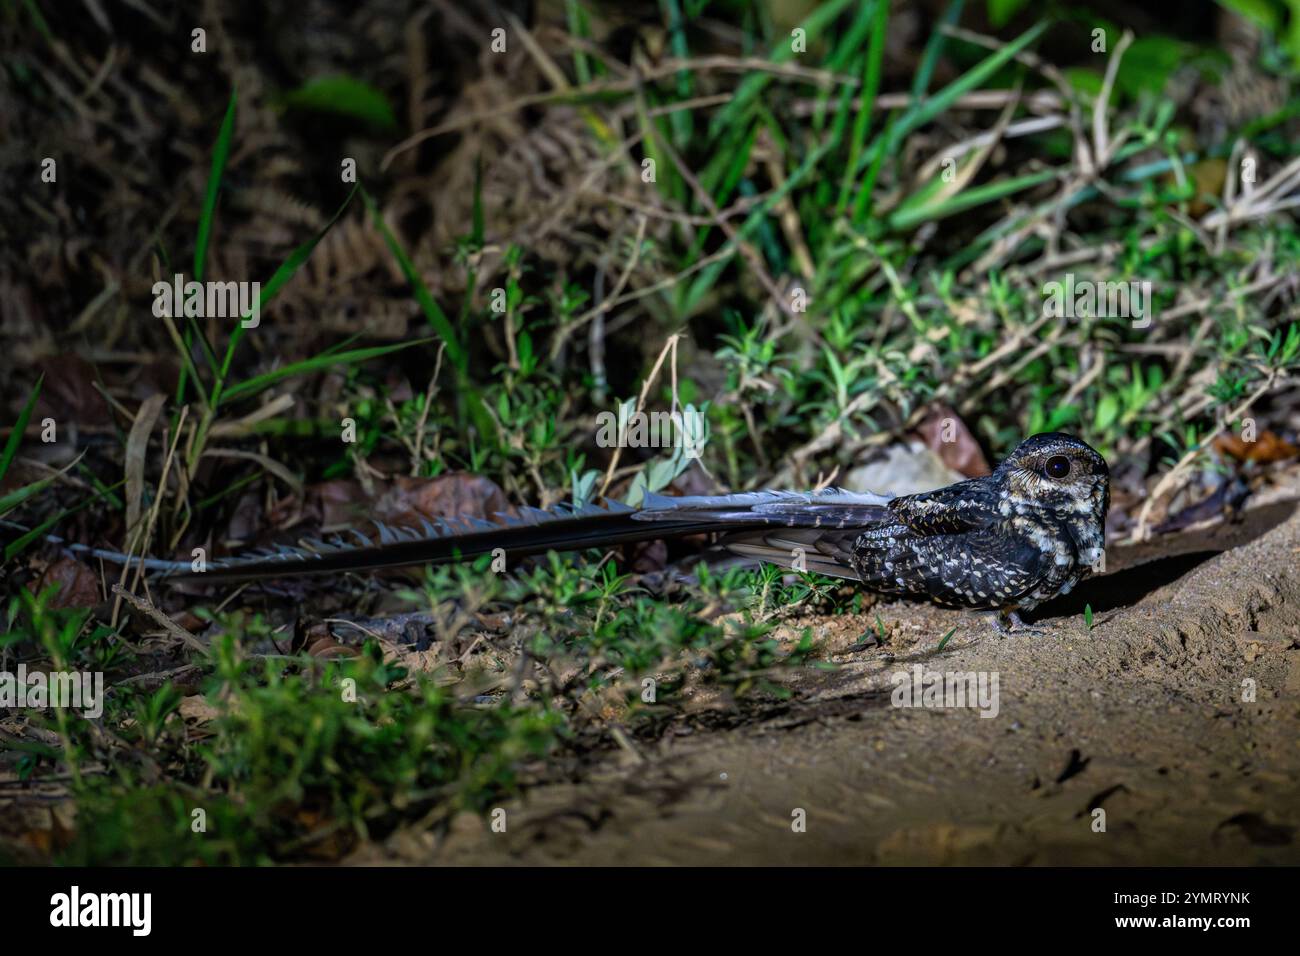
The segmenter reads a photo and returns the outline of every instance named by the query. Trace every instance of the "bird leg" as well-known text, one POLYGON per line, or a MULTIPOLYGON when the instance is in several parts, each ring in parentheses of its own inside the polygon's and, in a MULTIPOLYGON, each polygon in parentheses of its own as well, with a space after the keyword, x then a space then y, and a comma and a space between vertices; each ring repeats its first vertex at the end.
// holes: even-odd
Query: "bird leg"
POLYGON ((1046 633, 1046 629, 1026 624, 1021 618, 1016 608, 1004 608, 997 611, 994 622, 997 632, 1004 637, 1011 634, 1014 629, 1017 633, 1040 634, 1046 633))

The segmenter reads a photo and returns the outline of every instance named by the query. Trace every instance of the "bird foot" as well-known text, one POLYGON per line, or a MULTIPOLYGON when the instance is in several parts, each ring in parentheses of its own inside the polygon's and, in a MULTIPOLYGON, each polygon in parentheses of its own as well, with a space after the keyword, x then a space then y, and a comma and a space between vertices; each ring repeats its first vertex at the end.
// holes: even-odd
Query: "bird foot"
POLYGON ((1007 611, 1001 610, 996 613, 994 620, 995 628, 1001 637, 1009 636, 1013 630, 1018 634, 1026 634, 1041 635, 1046 633, 1046 628, 1026 624, 1015 610, 1007 611))

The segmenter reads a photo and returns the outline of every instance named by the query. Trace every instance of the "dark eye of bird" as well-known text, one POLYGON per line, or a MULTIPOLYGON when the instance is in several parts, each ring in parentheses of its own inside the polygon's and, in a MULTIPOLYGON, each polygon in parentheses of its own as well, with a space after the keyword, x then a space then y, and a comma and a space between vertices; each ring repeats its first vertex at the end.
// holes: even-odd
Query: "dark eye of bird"
POLYGON ((1070 472, 1070 462, 1068 458, 1061 455, 1057 455, 1048 459, 1045 464, 1045 472, 1048 477, 1057 480, 1066 478, 1070 472))

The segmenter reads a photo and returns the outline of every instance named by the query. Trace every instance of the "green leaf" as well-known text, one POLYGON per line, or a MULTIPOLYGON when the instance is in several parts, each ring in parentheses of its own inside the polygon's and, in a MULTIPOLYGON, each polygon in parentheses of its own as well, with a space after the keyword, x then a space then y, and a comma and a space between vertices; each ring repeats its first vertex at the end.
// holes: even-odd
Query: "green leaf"
POLYGON ((54 44, 55 38, 39 8, 34 0, 23 0, 23 6, 28 12, 37 30, 47 43, 54 44))
MULTIPOLYGON (((268 281, 261 285, 258 300, 258 313, 260 317, 265 307, 308 259, 316 246, 333 227, 348 207, 360 187, 358 183, 352 190, 334 215, 314 237, 293 250, 268 281)), ((210 405, 214 413, 222 398, 222 389, 229 372, 235 350, 244 333, 245 329, 241 320, 233 329, 222 364, 218 380, 213 390, 210 405)))
POLYGON ((43 373, 33 388, 5 445, 3 451, 0 455, 0 481, 3 479, 15 455, 23 436, 39 394, 43 380, 43 373))
POLYGON ((1120 404, 1115 395, 1108 393, 1101 398, 1098 404, 1095 416, 1093 430, 1097 432, 1103 432, 1118 419, 1120 412, 1120 404))
POLYGON ((1216 0, 1220 5, 1239 14, 1244 17, 1253 21, 1270 33, 1276 32, 1280 24, 1281 14, 1280 6, 1265 0, 1216 0))
POLYGON ((9 544, 5 548, 3 558, 6 562, 14 558, 33 542, 44 536, 47 532, 65 518, 79 511, 94 502, 108 495, 113 491, 125 484, 124 478, 113 485, 96 494, 89 497, 80 503, 54 516, 9 544))
POLYGON ((1077 420, 1078 416, 1078 407, 1071 405, 1062 405, 1055 408, 1048 418, 1044 431, 1057 431, 1077 420))
POLYGON ((987 7, 990 24, 995 28, 1000 28, 1008 23, 1026 4, 1028 0, 988 0, 987 7))
POLYGON ((373 199, 363 187, 362 196, 373 217, 374 222, 397 261, 430 325, 445 345, 448 357, 452 363, 463 375, 467 372, 468 357, 446 315, 434 299, 415 266, 382 217, 373 199))
POLYGON ((230 150, 238 91, 233 89, 213 152, 210 174, 208 180, 205 198, 198 225, 193 273, 195 281, 203 281, 204 270, 211 228, 224 171, 230 150))
POLYGON ((954 26, 959 23, 964 6, 964 0, 952 0, 941 21, 935 25, 926 44, 919 67, 913 78, 911 95, 919 100, 926 92, 948 37, 943 27, 954 26))
POLYGON ((387 97, 372 86, 346 75, 334 75, 312 79, 285 95, 282 101, 287 108, 320 113, 328 113, 363 120, 384 131, 396 130, 397 122, 393 109, 387 97))
POLYGON ((429 342, 431 337, 391 345, 363 348, 342 352, 318 355, 308 359, 286 365, 264 374, 253 377, 230 388, 226 393, 226 398, 230 399, 255 393, 282 379, 338 365, 359 362, 429 342))
POLYGON ((1143 90, 1155 94, 1161 94, 1173 72, 1185 64, 1196 48, 1189 44, 1169 37, 1154 35, 1140 38, 1132 43, 1126 53, 1116 76, 1116 87, 1131 97, 1137 97, 1143 90))
POLYGON ((1070 67, 1062 71, 1067 81, 1073 89, 1090 97, 1095 97, 1100 94, 1104 84, 1104 78, 1101 72, 1084 67, 1070 67))
MULTIPOLYGON (((578 5, 577 0, 565 0, 567 26, 569 34, 575 38, 588 38, 590 34, 587 15, 578 5)), ((579 47, 575 45, 573 54, 575 73, 580 86, 589 83, 592 77, 591 67, 586 53, 579 47)))
POLYGON ((991 54, 964 74, 930 97, 912 106, 887 133, 877 137, 859 164, 874 160, 887 153, 892 153, 903 137, 946 111, 963 95, 981 86, 1042 34, 1049 24, 1043 20, 1011 42, 991 54))
POLYGON ((47 487, 54 481, 56 477, 52 476, 31 483, 8 494, 0 497, 0 517, 8 513, 28 498, 47 487))
POLYGON ((875 0, 873 26, 862 81, 861 105, 854 122, 853 136, 850 146, 850 156, 841 185, 837 209, 840 215, 846 209, 853 180, 853 172, 858 166, 857 160, 863 149, 880 82, 889 6, 888 0, 875 0))
MULTIPOLYGON (((741 123, 742 116, 772 79, 772 74, 764 72, 748 76, 738 87, 732 100, 716 114, 710 125, 709 131, 710 137, 716 137, 728 129, 749 124, 741 123)), ((830 2, 815 6, 799 25, 804 30, 806 41, 811 44, 823 31, 828 30, 843 11, 850 6, 853 0, 830 0, 830 2)), ((787 33, 778 38, 771 50, 769 60, 774 63, 783 63, 795 56, 791 34, 787 33)))
POLYGON ((1009 178, 967 189, 939 203, 931 205, 914 206, 911 202, 912 197, 890 215, 888 221, 891 228, 902 231, 928 221, 941 219, 983 204, 997 200, 1056 178, 1058 174, 1054 168, 1037 172, 1009 178))

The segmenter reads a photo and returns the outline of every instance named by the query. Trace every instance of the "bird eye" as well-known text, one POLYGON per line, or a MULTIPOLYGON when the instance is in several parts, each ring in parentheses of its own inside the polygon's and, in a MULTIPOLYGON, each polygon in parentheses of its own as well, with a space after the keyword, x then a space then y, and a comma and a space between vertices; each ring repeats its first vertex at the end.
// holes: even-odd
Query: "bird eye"
POLYGON ((1069 459, 1063 455, 1051 456, 1046 462, 1044 467, 1045 473, 1048 477, 1056 480, 1060 480, 1065 478, 1069 475, 1071 466, 1069 459))

